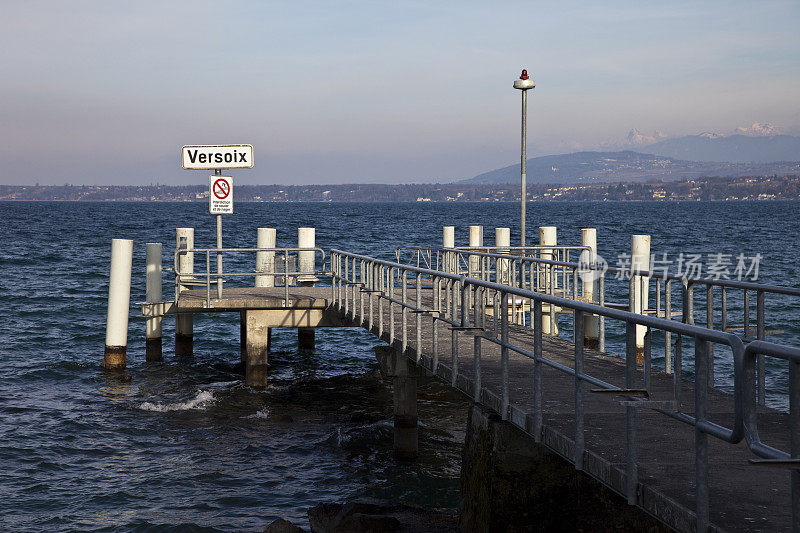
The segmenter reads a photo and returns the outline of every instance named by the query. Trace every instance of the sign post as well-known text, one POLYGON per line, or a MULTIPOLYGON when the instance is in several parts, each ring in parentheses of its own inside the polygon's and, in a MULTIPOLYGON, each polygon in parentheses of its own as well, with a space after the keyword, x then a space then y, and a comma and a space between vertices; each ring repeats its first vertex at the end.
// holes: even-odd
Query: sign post
POLYGON ((214 175, 210 176, 209 185, 209 214, 216 215, 217 235, 217 298, 221 300, 223 287, 222 236, 222 214, 233 214, 233 177, 222 175, 222 169, 243 168, 250 168, 254 167, 253 149, 252 145, 200 145, 198 146, 182 146, 182 164, 184 169, 214 169, 214 175))

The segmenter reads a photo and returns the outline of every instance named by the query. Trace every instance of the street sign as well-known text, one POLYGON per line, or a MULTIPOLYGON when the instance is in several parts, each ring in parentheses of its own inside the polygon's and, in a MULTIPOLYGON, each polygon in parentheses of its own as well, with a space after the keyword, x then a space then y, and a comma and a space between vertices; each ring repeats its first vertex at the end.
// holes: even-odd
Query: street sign
POLYGON ((209 211, 211 215, 233 214, 233 204, 232 181, 232 177, 228 176, 210 175, 209 200, 209 211))
POLYGON ((215 169, 253 168, 254 164, 253 148, 252 145, 204 145, 200 146, 182 146, 182 163, 184 169, 215 169))

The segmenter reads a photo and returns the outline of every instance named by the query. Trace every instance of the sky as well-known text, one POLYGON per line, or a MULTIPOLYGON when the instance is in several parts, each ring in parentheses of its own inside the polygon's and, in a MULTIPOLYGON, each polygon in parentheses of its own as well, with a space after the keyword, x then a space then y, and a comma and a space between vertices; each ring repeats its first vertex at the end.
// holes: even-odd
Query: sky
POLYGON ((525 67, 537 85, 528 95, 528 156, 620 147, 631 129, 677 136, 709 131, 730 133, 738 126, 767 121, 789 134, 800 134, 800 8, 799 1, 542 2, 400 1, 386 2, 146 1, 0 1, 0 184, 207 184, 207 171, 181 169, 180 148, 188 144, 253 144, 256 167, 232 172, 238 183, 261 184, 451 182, 519 161, 520 93, 511 85, 525 67))

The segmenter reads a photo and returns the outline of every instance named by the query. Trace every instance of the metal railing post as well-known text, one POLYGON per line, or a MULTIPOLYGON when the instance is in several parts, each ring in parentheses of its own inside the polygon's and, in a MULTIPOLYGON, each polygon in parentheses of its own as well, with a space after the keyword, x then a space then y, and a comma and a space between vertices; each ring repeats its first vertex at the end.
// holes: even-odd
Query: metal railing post
MULTIPOLYGON (((628 505, 636 505, 638 501, 638 477, 637 454, 636 423, 637 416, 635 408, 628 404, 626 408, 626 496, 628 505)), ((625 384, 627 389, 633 389, 635 385, 636 361, 636 325, 631 322, 626 322, 626 355, 625 384)))
POLYGON ((407 304, 407 270, 403 270, 402 276, 401 295, 401 352, 405 357, 407 348, 407 311, 408 313, 407 304))
POLYGON ((708 435, 700 428, 700 423, 706 420, 707 412, 707 403, 709 370, 708 365, 708 341, 695 338, 695 457, 696 512, 697 520, 697 532, 705 532, 709 524, 708 450, 708 435))
MULTIPOLYGON (((757 292, 757 309, 756 313, 757 325, 757 336, 758 340, 764 340, 765 336, 765 293, 762 289, 757 292)), ((765 356, 759 352, 757 357, 758 373, 758 401, 761 406, 765 405, 766 396, 765 389, 766 376, 765 371, 765 356)))
POLYGON ((574 419, 574 435, 575 443, 574 454, 575 470, 583 470, 584 454, 584 415, 583 392, 584 352, 584 334, 585 330, 584 319, 584 314, 582 311, 574 310, 574 330, 573 334, 574 344, 574 419))
POLYGON ((541 378, 542 368, 541 364, 542 352, 542 338, 543 334, 542 319, 542 302, 536 298, 533 302, 532 317, 534 338, 533 342, 534 364, 533 387, 534 406, 533 409, 533 429, 535 442, 539 443, 541 441, 542 423, 542 395, 541 378))
POLYGON ((500 292, 501 306, 501 385, 501 416, 502 420, 507 420, 508 416, 509 398, 509 368, 508 339, 509 335, 508 326, 508 293, 500 292))

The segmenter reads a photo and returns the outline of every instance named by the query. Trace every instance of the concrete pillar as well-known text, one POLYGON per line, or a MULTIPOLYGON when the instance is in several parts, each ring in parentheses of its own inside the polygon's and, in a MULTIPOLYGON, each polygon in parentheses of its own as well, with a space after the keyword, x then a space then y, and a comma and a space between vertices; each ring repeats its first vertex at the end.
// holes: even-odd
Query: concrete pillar
POLYGON ((374 351, 380 364, 382 375, 393 378, 394 416, 394 453, 396 458, 403 460, 412 460, 416 458, 418 453, 418 424, 417 401, 417 385, 418 369, 409 359, 390 346, 377 346, 374 351))
MULTIPOLYGON (((175 354, 178 356, 191 356, 193 351, 193 315, 189 313, 178 313, 176 317, 175 340, 175 354)), ((176 228, 176 239, 178 248, 183 247, 190 249, 194 249, 194 228, 176 228)), ((191 274, 194 272, 193 261, 193 253, 189 252, 178 257, 178 269, 181 274, 191 274)), ((190 287, 182 284, 179 288, 179 292, 190 289, 190 287)))
MULTIPOLYGON (((302 273, 298 278, 298 286, 313 286, 318 279, 314 276, 315 264, 315 251, 303 251, 298 253, 298 271, 302 273)), ((298 328, 298 349, 304 349, 313 350, 315 346, 315 332, 314 328, 298 328)), ((315 248, 315 228, 298 228, 298 248, 315 248)))
MULTIPOLYGON (((650 245, 651 239, 650 235, 632 235, 631 242, 631 270, 650 270, 650 245)), ((630 295, 631 311, 642 314, 648 307, 649 277, 635 276, 634 283, 634 292, 630 295)), ((637 358, 640 362, 643 357, 644 343, 647 327, 638 325, 636 327, 636 336, 637 358)))
MULTIPOLYGON (((455 230, 454 226, 443 226, 443 248, 455 248, 455 230)), ((446 253, 443 257, 443 269, 447 272, 455 272, 455 258, 453 253, 446 253)))
POLYGON ((249 310, 241 312, 244 324, 241 329, 244 333, 243 350, 245 373, 245 382, 247 386, 258 388, 266 388, 267 380, 267 367, 270 339, 270 330, 267 326, 266 318, 268 311, 260 310, 249 310))
MULTIPOLYGON (((496 253, 508 253, 510 245, 510 228, 495 228, 495 247, 497 248, 496 253)), ((510 280, 510 261, 506 260, 497 260, 497 283, 508 284, 510 280)))
MULTIPOLYGON (((162 243, 146 243, 146 303, 158 303, 162 301, 162 243)), ((146 319, 146 361, 162 361, 162 316, 146 319)))
MULTIPOLYGON (((542 325, 544 334, 558 335, 557 318, 557 314, 554 312, 551 319, 550 305, 545 305, 543 308, 542 325)), ((540 246, 557 246, 557 227, 553 226, 543 226, 539 228, 540 246)), ((545 287, 548 291, 557 289, 557 282, 558 276, 546 275, 543 274, 544 278, 540 286, 545 287)), ((545 249, 541 251, 540 258, 548 260, 552 260, 556 259, 555 251, 545 249)), ((542 265, 542 271, 546 271, 546 267, 542 265)), ((555 309, 556 313, 559 310, 555 309)))
MULTIPOLYGON (((483 226, 477 225, 469 226, 469 247, 483 247, 483 226)), ((470 270, 472 271, 472 275, 479 270, 480 258, 476 256, 470 256, 470 270)))
MULTIPOLYGON (((260 251, 256 253, 256 272, 275 273, 275 251, 260 251)), ((261 249, 266 248, 276 248, 276 228, 257 228, 257 248, 261 249)), ((255 287, 274 287, 275 276, 264 275, 266 276, 256 276, 255 283, 255 287)))
POLYGON ((123 369, 126 365, 126 355, 129 314, 133 241, 126 239, 112 239, 111 258, 105 347, 103 367, 109 369, 123 369))
MULTIPOLYGON (((581 230, 582 246, 591 248, 581 252, 580 263, 588 265, 595 263, 597 260, 597 237, 596 228, 584 228, 581 230)), ((590 302, 594 302, 596 299, 598 273, 594 270, 586 269, 581 272, 582 290, 582 294, 583 298, 590 302)), ((599 317, 594 315, 587 315, 584 322, 585 328, 585 346, 590 348, 599 349, 599 317)))

